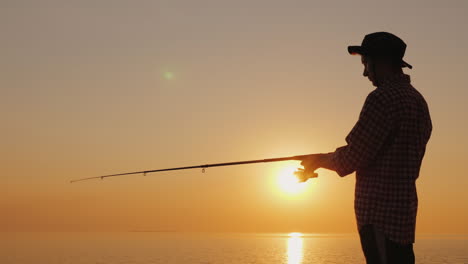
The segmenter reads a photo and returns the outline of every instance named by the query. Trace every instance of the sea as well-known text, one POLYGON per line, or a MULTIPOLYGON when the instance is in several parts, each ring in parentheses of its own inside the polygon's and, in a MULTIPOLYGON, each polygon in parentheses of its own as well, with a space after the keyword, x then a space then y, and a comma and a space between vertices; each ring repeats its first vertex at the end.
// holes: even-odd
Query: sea
MULTIPOLYGON (((170 264, 175 263, 186 264, 212 264, 216 263, 231 264, 292 264, 365 263, 357 234, 261 233, 249 234, 235 233, 195 233, 173 232, 155 232, 140 231, 134 232, 93 233, 89 232, 71 233, 62 233, 58 232, 48 233, 0 233, 0 264, 117 264, 121 263, 142 264, 170 264)), ((422 235, 418 237, 414 246, 416 258, 416 263, 425 264, 454 263, 468 264, 468 235, 422 235)))

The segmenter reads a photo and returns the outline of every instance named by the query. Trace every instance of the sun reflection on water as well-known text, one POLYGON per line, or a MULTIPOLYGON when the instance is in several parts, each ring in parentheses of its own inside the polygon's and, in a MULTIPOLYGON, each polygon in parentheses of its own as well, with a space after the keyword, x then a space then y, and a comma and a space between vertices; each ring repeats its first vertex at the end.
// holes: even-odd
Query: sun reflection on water
POLYGON ((303 240, 302 235, 301 233, 293 232, 295 233, 290 233, 289 236, 287 243, 287 254, 288 264, 300 264, 302 263, 303 255, 303 240))

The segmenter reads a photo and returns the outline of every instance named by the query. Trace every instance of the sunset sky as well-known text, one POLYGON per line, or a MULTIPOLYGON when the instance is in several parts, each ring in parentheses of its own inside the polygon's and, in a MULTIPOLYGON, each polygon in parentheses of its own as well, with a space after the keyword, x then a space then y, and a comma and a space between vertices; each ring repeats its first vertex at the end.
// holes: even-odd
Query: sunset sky
POLYGON ((297 190, 290 190, 280 183, 282 175, 300 165, 297 161, 215 168, 172 172, 69 183, 72 179, 130 171, 328 152, 345 144, 344 139, 356 121, 367 94, 375 88, 362 75, 363 68, 359 57, 347 55, 346 46, 360 43, 366 33, 388 31, 401 37, 408 45, 405 58, 415 68, 404 71, 411 75, 413 85, 423 94, 429 105, 434 128, 417 184, 420 204, 417 221, 417 233, 447 233, 468 234, 468 121, 468 51, 468 1, 370 1, 175 0, 135 1, 113 0, 84 1, 17 1, 1 0, 0 5, 0 75, 1 159, 0 231, 108 231, 155 230, 234 232, 357 232, 353 208, 355 174, 340 179, 335 172, 319 170, 319 177, 309 181, 297 190))

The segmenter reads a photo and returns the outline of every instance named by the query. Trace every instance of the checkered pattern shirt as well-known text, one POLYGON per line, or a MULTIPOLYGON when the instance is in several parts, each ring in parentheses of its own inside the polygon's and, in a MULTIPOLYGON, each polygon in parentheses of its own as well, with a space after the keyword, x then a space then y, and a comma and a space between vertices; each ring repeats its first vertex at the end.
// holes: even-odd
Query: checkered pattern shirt
POLYGON ((355 202, 355 210, 358 227, 368 224, 372 224, 382 231, 389 239, 402 244, 414 243, 416 219, 418 201, 415 181, 418 177, 426 145, 431 135, 432 125, 428 107, 423 97, 410 83, 410 76, 403 74, 385 80, 380 86, 369 94, 362 109, 358 121, 346 138, 347 145, 339 148, 333 153, 331 161, 334 170, 342 177, 356 171, 355 202))

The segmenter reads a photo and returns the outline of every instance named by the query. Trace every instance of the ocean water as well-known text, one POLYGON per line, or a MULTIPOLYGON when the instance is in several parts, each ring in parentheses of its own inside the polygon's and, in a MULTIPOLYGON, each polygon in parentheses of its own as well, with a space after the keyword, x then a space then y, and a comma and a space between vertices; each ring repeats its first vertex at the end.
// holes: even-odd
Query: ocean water
MULTIPOLYGON (((365 263, 357 235, 339 234, 218 234, 163 232, 129 232, 125 233, 0 233, 0 264, 59 264, 77 264, 160 263, 169 264, 173 263, 204 264, 215 263, 238 264, 243 263, 270 264, 347 263, 365 263)), ((417 263, 425 264, 448 263, 459 263, 468 264, 468 237, 462 236, 427 236, 418 237, 415 247, 417 263)))

